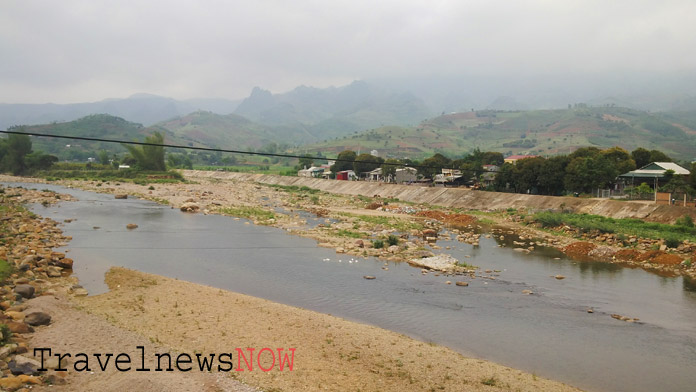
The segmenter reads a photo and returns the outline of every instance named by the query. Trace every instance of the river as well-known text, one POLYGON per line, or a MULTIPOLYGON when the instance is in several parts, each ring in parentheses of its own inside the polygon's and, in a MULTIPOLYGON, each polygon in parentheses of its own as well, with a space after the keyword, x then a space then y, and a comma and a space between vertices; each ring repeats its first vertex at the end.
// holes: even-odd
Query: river
POLYGON ((294 236, 278 228, 258 226, 223 216, 182 213, 170 207, 136 199, 116 200, 113 196, 42 184, 24 186, 70 193, 80 200, 49 207, 33 206, 33 211, 56 220, 76 219, 63 227, 65 234, 74 237, 66 249, 75 261, 75 274, 92 295, 106 291, 102 276, 110 266, 121 266, 225 289, 346 318, 400 332, 425 341, 441 344, 467 355, 490 360, 592 391, 692 391, 696 382, 696 284, 681 277, 663 277, 640 270, 604 263, 575 262, 550 249, 523 254, 501 246, 492 238, 482 238, 478 248, 454 241, 438 241, 444 252, 483 269, 502 270, 496 280, 474 279, 467 288, 444 284, 453 277, 426 275, 406 264, 390 262, 388 271, 382 270, 383 262, 372 258, 356 258, 318 247, 314 240, 294 236), (610 318, 613 313, 639 318, 641 322, 629 323, 610 318), (127 223, 139 224, 136 230, 126 230, 127 223), (376 280, 363 280, 364 275, 376 275, 376 280), (558 273, 567 277, 561 281, 553 278, 558 273), (521 290, 532 290, 533 295, 524 295, 521 290))

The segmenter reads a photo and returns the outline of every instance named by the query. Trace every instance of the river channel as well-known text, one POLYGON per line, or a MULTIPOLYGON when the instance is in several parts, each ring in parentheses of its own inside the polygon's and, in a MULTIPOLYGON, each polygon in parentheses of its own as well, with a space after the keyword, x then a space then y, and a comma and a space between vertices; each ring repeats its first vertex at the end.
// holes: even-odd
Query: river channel
POLYGON ((386 328, 429 342, 445 345, 466 355, 490 360, 592 391, 689 391, 696 385, 696 284, 680 277, 662 277, 640 270, 604 263, 575 262, 549 249, 522 254, 483 236, 478 248, 455 241, 439 241, 442 251, 481 268, 501 271, 495 280, 473 279, 467 288, 444 284, 453 277, 426 275, 404 263, 389 263, 388 272, 382 269, 384 262, 371 258, 357 258, 318 247, 314 240, 294 236, 281 229, 255 225, 223 216, 182 213, 167 206, 136 199, 116 200, 113 196, 42 184, 21 184, 28 187, 70 193, 80 200, 50 207, 32 206, 34 212, 55 220, 76 219, 63 225, 64 234, 74 237, 66 248, 75 262, 75 274, 92 295, 107 291, 102 275, 112 266, 121 266, 234 291, 386 328), (614 313, 641 319, 639 323, 628 323, 611 318, 614 313), (126 230, 127 223, 137 223, 137 230, 126 230), (376 280, 363 280, 364 275, 376 275, 376 280), (566 276, 562 281, 552 278, 558 274, 566 276), (530 290, 535 294, 523 295, 522 290, 530 290))

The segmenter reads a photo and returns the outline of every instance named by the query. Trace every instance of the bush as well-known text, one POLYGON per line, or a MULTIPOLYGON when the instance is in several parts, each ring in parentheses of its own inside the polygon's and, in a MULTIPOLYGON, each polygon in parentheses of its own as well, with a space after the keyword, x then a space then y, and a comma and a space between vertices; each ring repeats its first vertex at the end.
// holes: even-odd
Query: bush
POLYGON ((559 214, 548 212, 541 212, 534 215, 535 220, 540 223, 544 227, 555 227, 560 226, 563 222, 562 218, 559 214))
POLYGON ((384 246, 384 242, 381 240, 372 240, 372 242, 373 248, 378 249, 382 249, 384 246))
POLYGON ((389 246, 391 246, 398 245, 399 241, 399 239, 397 236, 393 235, 389 235, 387 239, 387 242, 389 246))
POLYGON ((690 215, 686 215, 681 217, 676 220, 675 225, 680 226, 691 228, 693 228, 694 224, 693 220, 690 215))
POLYGON ((682 242, 678 239, 673 237, 668 237, 666 238, 665 239, 665 245, 670 248, 677 248, 681 243, 682 242))

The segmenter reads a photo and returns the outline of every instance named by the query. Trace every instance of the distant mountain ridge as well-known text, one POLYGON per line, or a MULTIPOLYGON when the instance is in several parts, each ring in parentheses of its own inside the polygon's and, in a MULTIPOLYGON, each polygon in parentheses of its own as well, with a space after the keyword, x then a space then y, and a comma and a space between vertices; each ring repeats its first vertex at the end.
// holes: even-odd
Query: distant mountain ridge
POLYGON ((98 102, 67 104, 0 104, 0 130, 16 125, 33 125, 71 121, 93 114, 108 114, 148 126, 164 120, 183 115, 199 110, 207 110, 222 114, 232 113, 240 101, 221 99, 194 99, 181 101, 170 98, 147 94, 136 94, 124 99, 107 99, 98 102))
POLYGON ((386 125, 414 125, 431 115, 430 111, 422 100, 410 93, 380 88, 361 81, 356 81, 346 86, 340 87, 331 87, 323 89, 301 86, 289 92, 281 94, 273 94, 258 87, 254 88, 249 97, 241 102, 235 113, 262 124, 274 126, 301 127, 317 140, 332 138, 354 132, 386 125))

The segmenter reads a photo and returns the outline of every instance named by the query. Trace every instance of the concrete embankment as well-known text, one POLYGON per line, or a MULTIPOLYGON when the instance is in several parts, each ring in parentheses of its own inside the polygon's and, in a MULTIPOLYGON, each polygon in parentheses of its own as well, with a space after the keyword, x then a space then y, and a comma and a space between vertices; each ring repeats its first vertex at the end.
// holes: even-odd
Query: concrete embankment
POLYGON ((511 208, 527 208, 535 210, 568 210, 578 213, 585 213, 617 218, 636 218, 655 222, 672 223, 681 216, 688 215, 696 219, 696 208, 662 205, 647 202, 546 196, 478 191, 462 188, 447 188, 389 184, 376 182, 326 180, 313 178, 243 173, 203 171, 185 171, 184 175, 189 178, 196 177, 226 179, 255 182, 265 184, 305 186, 333 193, 351 195, 378 196, 384 198, 397 198, 403 201, 451 207, 484 210, 497 210, 511 208))

